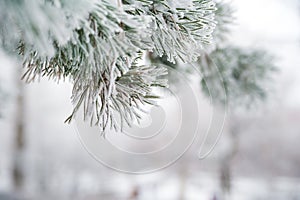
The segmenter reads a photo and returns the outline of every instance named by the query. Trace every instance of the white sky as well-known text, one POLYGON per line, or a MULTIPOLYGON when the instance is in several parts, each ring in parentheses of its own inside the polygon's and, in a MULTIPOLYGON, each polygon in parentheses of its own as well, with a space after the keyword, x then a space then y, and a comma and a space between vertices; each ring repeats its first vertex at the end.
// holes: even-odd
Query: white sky
POLYGON ((279 41, 277 40, 291 42, 291 39, 299 38, 300 32, 300 8, 293 5, 297 5, 291 1, 277 0, 234 0, 233 2, 237 9, 237 20, 243 29, 243 30, 248 32, 248 33, 256 36, 258 40, 263 39, 269 41, 279 41))

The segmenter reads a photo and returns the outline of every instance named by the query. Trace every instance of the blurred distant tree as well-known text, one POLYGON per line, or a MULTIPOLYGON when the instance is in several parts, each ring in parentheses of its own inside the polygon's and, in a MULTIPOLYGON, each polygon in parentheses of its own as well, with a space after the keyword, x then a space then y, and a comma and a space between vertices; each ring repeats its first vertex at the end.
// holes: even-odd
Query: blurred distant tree
MULTIPOLYGON (((229 41, 230 37, 231 29, 235 20, 234 14, 234 10, 231 4, 224 1, 217 1, 216 5, 217 9, 215 19, 218 24, 213 32, 214 42, 207 46, 206 52, 202 53, 197 62, 196 66, 198 66, 202 76, 200 81, 203 93, 210 97, 214 104, 220 104, 226 107, 228 106, 230 114, 229 119, 229 129, 230 148, 222 156, 219 160, 220 170, 220 185, 223 192, 223 198, 230 194, 231 190, 232 168, 232 163, 235 156, 238 151, 239 141, 240 127, 235 116, 235 110, 239 108, 252 107, 265 99, 268 93, 268 89, 272 82, 272 76, 277 69, 275 65, 273 56, 263 49, 248 48, 231 45, 229 41)), ((174 63, 170 63, 165 56, 161 57, 157 55, 150 54, 150 60, 154 63, 160 63, 174 68, 180 70, 188 75, 190 73, 189 66, 179 62, 174 63)))
POLYGON ((202 89, 205 94, 211 97, 214 103, 228 106, 229 110, 228 125, 229 123, 228 138, 230 143, 226 152, 223 152, 219 160, 220 182, 223 199, 230 199, 232 175, 232 168, 234 159, 239 150, 239 144, 241 129, 241 125, 235 113, 237 109, 254 107, 258 103, 267 97, 272 81, 272 77, 277 70, 275 65, 273 56, 263 49, 248 48, 230 45, 226 38, 229 37, 231 26, 234 21, 234 11, 229 4, 220 3, 219 15, 220 17, 216 17, 217 21, 222 24, 221 29, 224 31, 216 31, 215 37, 219 38, 219 42, 215 44, 211 51, 200 58, 200 67, 202 68, 203 76, 201 83, 202 89), (221 20, 225 20, 223 24, 221 20), (221 33, 219 37, 218 32, 221 33))

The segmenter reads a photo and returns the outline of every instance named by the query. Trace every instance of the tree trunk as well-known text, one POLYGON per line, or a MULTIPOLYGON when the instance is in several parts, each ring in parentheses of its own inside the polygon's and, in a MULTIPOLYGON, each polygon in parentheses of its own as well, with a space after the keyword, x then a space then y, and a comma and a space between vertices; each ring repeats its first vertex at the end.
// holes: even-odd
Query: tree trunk
POLYGON ((239 145, 239 125, 235 116, 232 116, 230 121, 231 121, 229 133, 230 144, 230 148, 228 150, 221 159, 220 164, 220 183, 223 195, 223 199, 227 199, 230 195, 232 187, 231 183, 232 179, 232 163, 235 156, 238 151, 239 145))
POLYGON ((24 84, 22 80, 20 80, 21 75, 22 71, 18 69, 17 74, 17 92, 18 92, 16 100, 15 124, 15 128, 13 146, 13 159, 12 174, 13 186, 16 191, 18 191, 22 190, 24 183, 24 172, 23 168, 24 164, 24 156, 25 140, 24 119, 25 119, 24 114, 24 84))

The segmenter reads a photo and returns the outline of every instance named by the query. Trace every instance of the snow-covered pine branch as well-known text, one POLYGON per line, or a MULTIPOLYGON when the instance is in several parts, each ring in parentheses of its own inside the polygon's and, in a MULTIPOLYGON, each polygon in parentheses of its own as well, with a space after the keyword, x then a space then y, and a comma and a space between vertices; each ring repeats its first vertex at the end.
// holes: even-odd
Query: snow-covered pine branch
POLYGON ((166 82, 160 79, 167 71, 161 67, 139 65, 137 60, 142 52, 153 51, 161 56, 166 55, 169 61, 174 62, 176 58, 184 62, 194 61, 199 56, 204 44, 211 41, 213 31, 216 25, 214 20, 215 4, 210 0, 195 0, 185 3, 172 0, 122 0, 122 7, 108 1, 78 0, 23 0, 15 1, 5 0, 0 3, 1 17, 0 21, 1 29, 1 48, 11 54, 15 54, 17 47, 21 55, 26 72, 23 78, 29 82, 39 77, 44 76, 58 80, 69 78, 74 83, 72 98, 74 105, 74 111, 67 121, 72 119, 80 107, 84 107, 84 118, 90 120, 94 124, 100 125, 104 129, 109 126, 117 129, 116 125, 125 122, 130 125, 133 119, 140 118, 137 111, 139 104, 150 103, 150 99, 156 96, 151 92, 153 86, 166 86, 166 82), (115 113, 119 113, 121 122, 116 123, 117 118, 115 113))

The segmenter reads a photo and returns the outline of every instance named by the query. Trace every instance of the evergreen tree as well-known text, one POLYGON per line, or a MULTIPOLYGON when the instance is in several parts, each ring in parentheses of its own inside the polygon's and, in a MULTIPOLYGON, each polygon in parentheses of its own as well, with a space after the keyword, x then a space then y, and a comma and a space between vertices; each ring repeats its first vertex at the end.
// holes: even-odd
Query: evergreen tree
MULTIPOLYGON (((176 67, 180 63, 197 63, 206 81, 214 82, 212 96, 221 99, 217 94, 219 89, 225 86, 226 92, 230 99, 247 94, 249 91, 264 97, 259 80, 265 79, 269 71, 265 66, 265 53, 254 51, 242 51, 238 48, 226 45, 227 25, 233 21, 231 7, 225 3, 208 0, 120 0, 116 1, 78 0, 4 0, 0 2, 0 49, 22 61, 25 71, 23 79, 30 82, 44 76, 59 81, 68 78, 73 82, 72 101, 75 109, 66 121, 70 122, 75 116, 81 106, 84 110, 84 120, 89 120, 92 125, 99 125, 104 131, 108 128, 120 129, 117 124, 131 124, 133 120, 139 120, 143 104, 155 104, 156 95, 152 92, 153 87, 167 87, 165 77, 167 70, 160 65, 143 65, 140 61, 145 55, 164 63, 176 67), (216 81, 217 72, 212 70, 218 70, 224 81, 216 81), (214 69, 208 65, 215 62, 221 69, 214 69), (253 65, 249 66, 250 61, 253 65), (116 123, 119 118, 120 122, 116 123)), ((202 85, 205 92, 205 84, 202 85)))

